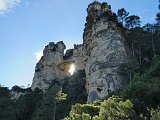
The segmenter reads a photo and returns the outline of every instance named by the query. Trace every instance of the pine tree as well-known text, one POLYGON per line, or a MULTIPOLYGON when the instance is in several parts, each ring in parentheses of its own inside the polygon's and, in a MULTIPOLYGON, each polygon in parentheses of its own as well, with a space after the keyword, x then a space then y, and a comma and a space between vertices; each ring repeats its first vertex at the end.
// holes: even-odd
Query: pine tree
POLYGON ((129 14, 129 12, 128 12, 123 8, 119 9, 118 8, 117 15, 118 22, 119 22, 123 25, 124 25, 124 21, 125 19, 129 14))

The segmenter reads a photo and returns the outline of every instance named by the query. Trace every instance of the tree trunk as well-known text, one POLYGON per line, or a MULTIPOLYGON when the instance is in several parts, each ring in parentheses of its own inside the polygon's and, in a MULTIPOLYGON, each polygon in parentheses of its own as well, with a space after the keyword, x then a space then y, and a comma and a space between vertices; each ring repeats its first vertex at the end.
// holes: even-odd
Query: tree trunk
POLYGON ((134 46, 134 42, 132 42, 132 52, 133 58, 135 61, 135 57, 134 46))
POLYGON ((53 116, 53 120, 57 120, 55 119, 56 111, 56 101, 54 101, 54 105, 53 116))
POLYGON ((142 64, 142 58, 141 53, 141 49, 139 47, 139 57, 140 67, 142 64))
POLYGON ((154 28, 156 26, 152 26, 152 49, 154 57, 155 55, 155 47, 153 38, 154 28))
POLYGON ((152 37, 152 48, 153 54, 155 57, 155 47, 153 38, 153 34, 152 37))
POLYGON ((130 84, 132 79, 132 74, 131 73, 129 74, 130 80, 130 84))

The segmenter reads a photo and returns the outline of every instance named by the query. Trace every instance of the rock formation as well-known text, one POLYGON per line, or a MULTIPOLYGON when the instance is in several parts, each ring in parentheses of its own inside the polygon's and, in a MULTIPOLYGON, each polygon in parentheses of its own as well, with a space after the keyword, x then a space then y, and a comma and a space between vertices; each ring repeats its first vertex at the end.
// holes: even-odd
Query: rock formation
POLYGON ((119 29, 116 24, 116 20, 114 17, 114 13, 111 12, 110 7, 107 3, 100 4, 99 2, 94 2, 89 5, 87 11, 88 13, 86 27, 84 31, 84 53, 86 53, 86 64, 85 68, 86 76, 86 86, 88 94, 88 103, 94 102, 92 101, 96 99, 101 99, 108 95, 109 93, 114 91, 120 88, 122 79, 117 73, 117 69, 119 65, 125 62, 127 57, 127 53, 124 47, 124 40, 119 29))
POLYGON ((84 64, 83 59, 84 59, 82 49, 82 45, 74 45, 74 49, 67 50, 65 55, 64 56, 64 51, 66 47, 62 41, 59 42, 55 44, 54 42, 48 43, 50 44, 46 46, 43 52, 43 55, 39 62, 37 64, 35 68, 35 72, 32 85, 31 87, 33 91, 37 86, 40 90, 41 89, 44 91, 48 88, 52 81, 57 80, 59 81, 70 75, 69 70, 72 64, 76 64, 76 71, 85 69, 84 68, 84 64))
POLYGON ((35 70, 32 86, 31 88, 34 89, 37 87, 45 91, 48 88, 52 81, 57 80, 59 81, 65 78, 70 76, 69 71, 70 66, 73 64, 75 65, 76 71, 81 70, 85 70, 86 76, 86 87, 88 95, 88 99, 87 102, 90 103, 97 99, 102 99, 110 93, 120 88, 121 86, 121 82, 123 79, 118 75, 117 70, 120 64, 126 62, 127 58, 127 53, 125 49, 124 40, 121 34, 121 31, 119 27, 117 27, 115 14, 111 12, 111 7, 106 3, 93 2, 88 6, 87 11, 88 15, 87 15, 85 27, 83 37, 83 45, 74 45, 74 48, 67 50, 64 56, 64 51, 66 47, 62 41, 57 43, 56 44, 52 42, 47 45, 44 50, 43 55, 41 59, 37 64, 35 70))
POLYGON ((13 100, 18 100, 20 96, 24 96, 26 94, 31 92, 31 89, 30 88, 24 89, 16 85, 14 86, 13 86, 10 92, 11 98, 13 100))
POLYGON ((30 88, 35 89, 37 87, 43 90, 46 90, 54 79, 60 79, 64 78, 64 71, 60 70, 58 67, 59 64, 62 63, 63 59, 63 54, 65 47, 64 43, 63 42, 59 42, 56 44, 52 42, 50 43, 48 43, 50 44, 46 46, 43 52, 43 55, 39 62, 37 64, 35 70, 35 72, 33 80, 32 87, 30 88))

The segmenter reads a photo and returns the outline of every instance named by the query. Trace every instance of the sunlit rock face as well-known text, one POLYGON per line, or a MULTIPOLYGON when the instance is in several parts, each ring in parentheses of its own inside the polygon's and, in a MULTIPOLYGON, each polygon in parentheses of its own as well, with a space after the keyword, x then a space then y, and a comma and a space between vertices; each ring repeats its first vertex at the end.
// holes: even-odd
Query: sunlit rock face
POLYGON ((91 103, 97 99, 102 99, 108 95, 110 93, 120 88, 121 84, 122 78, 118 75, 117 70, 120 64, 125 62, 127 57, 127 55, 123 42, 124 40, 120 33, 119 29, 111 18, 113 15, 107 4, 101 4, 97 2, 93 2, 95 3, 90 4, 87 10, 88 13, 86 27, 84 31, 84 52, 86 55, 86 64, 85 68, 86 76, 86 86, 88 94, 88 103, 91 103))
POLYGON ((34 89, 37 87, 45 91, 49 86, 51 82, 55 79, 60 79, 64 78, 65 75, 63 70, 59 69, 58 66, 62 61, 63 63, 63 58, 65 46, 63 42, 62 41, 55 44, 54 42, 48 43, 50 44, 46 46, 43 52, 43 55, 39 62, 37 64, 35 70, 35 72, 32 85, 31 88, 34 89))
POLYGON ((46 46, 43 52, 43 55, 39 62, 37 64, 35 68, 35 72, 31 88, 32 88, 33 91, 36 87, 43 90, 44 92, 54 80, 61 80, 69 76, 75 72, 79 70, 83 70, 84 68, 84 60, 82 49, 82 45, 74 45, 74 49, 67 50, 66 54, 64 56, 64 51, 66 48, 63 42, 61 41, 55 44, 54 42, 48 43, 50 44, 46 46), (73 64, 74 65, 74 69, 70 70, 73 64), (70 72, 71 70, 71 74, 70 72))

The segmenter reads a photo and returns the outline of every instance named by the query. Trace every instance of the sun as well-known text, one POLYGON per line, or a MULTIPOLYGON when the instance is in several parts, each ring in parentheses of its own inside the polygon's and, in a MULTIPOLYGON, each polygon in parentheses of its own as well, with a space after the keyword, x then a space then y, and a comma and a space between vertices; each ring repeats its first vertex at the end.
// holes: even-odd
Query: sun
POLYGON ((73 64, 72 63, 68 72, 71 74, 69 75, 73 75, 73 74, 75 70, 75 65, 73 64))

